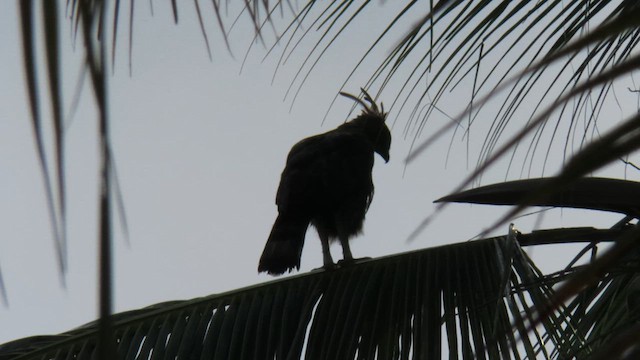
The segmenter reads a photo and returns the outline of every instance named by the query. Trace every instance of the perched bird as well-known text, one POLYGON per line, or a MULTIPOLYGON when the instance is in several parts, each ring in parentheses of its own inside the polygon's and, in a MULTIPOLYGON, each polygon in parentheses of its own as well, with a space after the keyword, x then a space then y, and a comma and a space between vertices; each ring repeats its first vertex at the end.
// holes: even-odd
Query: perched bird
POLYGON ((372 174, 375 152, 388 163, 391 135, 385 123, 386 114, 381 103, 380 109, 363 88, 364 98, 370 105, 350 94, 340 93, 356 101, 365 108, 360 115, 331 131, 304 139, 293 146, 288 156, 276 196, 278 214, 260 259, 258 271, 276 275, 299 268, 307 227, 311 224, 317 229, 322 245, 324 268, 335 268, 329 249, 330 242, 338 240, 342 246, 344 262, 354 262, 349 245, 349 238, 361 232, 364 219, 374 193, 372 174))

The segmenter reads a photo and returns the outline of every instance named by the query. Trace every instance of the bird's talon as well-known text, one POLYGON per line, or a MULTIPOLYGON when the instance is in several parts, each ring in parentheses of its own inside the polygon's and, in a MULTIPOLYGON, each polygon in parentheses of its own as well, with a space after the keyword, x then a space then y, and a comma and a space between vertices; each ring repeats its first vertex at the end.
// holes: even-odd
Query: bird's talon
POLYGON ((361 263, 372 259, 371 257, 361 257, 363 258, 359 258, 343 259, 338 261, 337 266, 342 267, 349 266, 361 263))
POLYGON ((342 267, 348 266, 351 265, 355 263, 355 259, 342 259, 337 262, 337 266, 342 267))
POLYGON ((330 271, 335 270, 339 268, 339 265, 334 263, 329 263, 331 264, 326 264, 321 267, 327 271, 330 271))
POLYGON ((326 264, 321 267, 315 268, 310 271, 331 271, 336 270, 340 267, 337 264, 331 263, 330 264, 326 264))

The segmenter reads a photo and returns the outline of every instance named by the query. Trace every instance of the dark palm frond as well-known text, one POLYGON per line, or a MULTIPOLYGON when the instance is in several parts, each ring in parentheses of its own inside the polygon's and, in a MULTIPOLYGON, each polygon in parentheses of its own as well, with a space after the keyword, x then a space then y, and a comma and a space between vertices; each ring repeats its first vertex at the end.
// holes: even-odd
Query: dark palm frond
MULTIPOLYGON (((640 293, 638 271, 640 267, 640 257, 636 248, 631 253, 627 254, 611 268, 606 276, 580 292, 565 308, 565 315, 572 318, 572 326, 576 329, 575 333, 565 335, 564 342, 572 344, 584 341, 582 347, 574 356, 584 358, 589 349, 607 349, 608 344, 626 330, 637 326, 640 319, 638 315, 638 297, 640 293), (579 335, 580 341, 576 340, 575 335, 579 335)), ((637 339, 633 339, 632 343, 620 344, 610 354, 610 358, 618 358, 614 352, 622 353, 632 346, 637 346, 637 339)))
MULTIPOLYGON (((383 60, 372 59, 374 48, 378 48, 404 25, 407 14, 415 13, 417 1, 410 1, 396 13, 386 12, 388 26, 382 27, 380 35, 373 34, 371 44, 341 88, 357 70, 361 71, 372 61, 380 63, 364 87, 384 89, 393 82, 400 89, 391 106, 399 108, 393 113, 408 118, 405 130, 413 129, 415 137, 424 130, 425 124, 449 91, 461 87, 464 81, 473 77, 473 89, 469 96, 469 127, 477 120, 487 101, 476 101, 479 94, 488 92, 490 98, 501 96, 504 100, 499 112, 490 114, 486 139, 478 154, 478 164, 489 160, 517 118, 523 119, 515 127, 523 127, 532 122, 539 111, 560 97, 564 99, 552 107, 558 114, 554 125, 550 114, 538 118, 519 139, 506 142, 509 148, 515 152, 526 135, 535 134, 526 150, 525 157, 531 169, 537 149, 546 147, 545 160, 549 157, 550 145, 557 139, 565 139, 564 157, 569 154, 572 139, 577 139, 575 146, 581 147, 595 133, 599 111, 610 94, 611 83, 638 67, 625 61, 637 47, 640 36, 637 25, 638 6, 632 1, 619 2, 602 0, 593 2, 533 1, 486 1, 474 3, 455 1, 430 2, 431 11, 414 25, 404 38, 391 49, 383 60), (588 119, 579 128, 577 118, 586 112, 588 119), (594 99, 590 92, 599 87, 600 94, 594 99), (542 137, 546 132, 550 137, 545 146, 542 137), (567 119, 566 133, 559 125, 567 119), (603 80, 592 82, 588 80, 601 75, 603 80), (503 97, 497 89, 510 89, 503 97), (571 98, 562 96, 573 91, 571 98)), ((279 41, 288 44, 282 49, 287 58, 295 49, 288 46, 297 35, 297 43, 314 34, 319 38, 306 40, 314 44, 291 81, 290 92, 297 95, 325 53, 346 31, 371 3, 367 2, 356 8, 352 2, 329 3, 314 16, 305 15, 319 31, 297 34, 293 20, 279 41)), ((462 118, 457 116, 448 129, 457 128, 462 118)), ((295 18, 295 24, 305 19, 295 18)))
MULTIPOLYGON (((571 82, 562 88, 561 94, 569 93, 562 97, 562 101, 557 101, 545 112, 545 116, 536 116, 537 121, 532 125, 528 125, 525 135, 543 125, 551 112, 576 96, 583 94, 597 86, 606 86, 613 80, 638 68, 636 61, 625 61, 637 44, 637 29, 625 29, 624 33, 611 34, 609 38, 601 39, 602 33, 596 29, 593 34, 581 38, 581 42, 591 45, 598 42, 608 44, 595 46, 593 51, 587 53, 586 58, 580 65, 577 71, 569 65, 575 54, 562 67, 562 71, 571 71, 571 82), (599 53, 600 57, 596 64, 605 64, 595 67, 594 71, 584 72, 588 69, 592 69, 588 65, 599 53), (617 39, 626 45, 610 46, 617 39), (586 80, 578 85, 580 79, 586 80), (620 53, 618 57, 614 57, 615 53, 620 53), (597 76, 597 79, 589 80, 597 76), (604 57, 608 61, 603 61, 604 57)), ((528 83, 533 79, 537 79, 548 67, 554 60, 558 60, 558 54, 566 56, 565 52, 553 53, 553 56, 542 57, 545 53, 539 52, 535 58, 541 61, 531 60, 526 66, 525 71, 521 72, 516 67, 512 67, 496 82, 500 85, 477 102, 475 107, 468 106, 464 114, 457 117, 446 128, 453 128, 470 109, 476 109, 485 103, 491 98, 497 96, 498 91, 511 86, 516 86, 525 78, 530 79, 524 82, 528 83), (504 82, 508 74, 515 75, 510 81, 504 82)), ((505 103, 499 113, 508 112, 498 122, 494 122, 484 145, 482 153, 481 159, 485 159, 497 143, 499 136, 504 130, 507 120, 510 119, 522 101, 524 96, 528 96, 528 102, 530 102, 529 89, 523 89, 516 91, 512 89, 509 95, 515 98, 509 103, 505 103)), ((622 21, 636 13, 632 7, 629 11, 621 11, 622 21)), ((508 143, 509 148, 515 147, 524 136, 519 135, 518 140, 508 143)), ((552 84, 557 83, 559 79, 557 75, 552 84)), ((543 98, 538 103, 536 110, 543 102, 543 98)), ((606 22, 602 27, 608 27, 606 22)), ((553 48, 560 46, 555 44, 553 48)), ((549 95, 547 90, 545 97, 549 95)), ((578 109, 583 106, 579 104, 578 109)), ((502 59, 507 57, 502 55, 502 59)))
MULTIPOLYGON (((56 245, 58 263, 62 281, 64 281, 66 270, 66 210, 64 146, 64 126, 65 118, 61 84, 65 75, 61 71, 60 62, 62 51, 59 46, 61 22, 59 18, 62 1, 43 1, 41 12, 36 9, 33 1, 20 1, 20 17, 22 24, 21 32, 24 56, 24 63, 34 137, 43 178, 53 235, 56 245), (43 14, 42 32, 45 46, 46 64, 49 88, 47 93, 52 108, 53 148, 54 155, 52 164, 47 160, 44 135, 42 131, 44 119, 41 114, 41 90, 38 84, 44 82, 36 70, 38 54, 36 43, 37 36, 34 32, 36 17, 39 12, 43 14)), ((107 67, 105 59, 90 59, 97 56, 100 48, 109 41, 103 32, 107 32, 107 24, 102 22, 109 16, 114 20, 111 24, 111 62, 115 64, 115 59, 118 29, 122 1, 118 0, 109 8, 104 1, 66 0, 65 12, 72 24, 73 36, 77 36, 79 30, 90 31, 82 26, 89 25, 95 28, 92 35, 82 40, 89 55, 82 66, 88 68, 91 75, 90 81, 97 86, 93 89, 99 106, 100 116, 108 123, 106 101, 106 84, 101 86, 100 73, 107 67)), ((245 1, 245 7, 253 8, 252 17, 253 21, 259 21, 259 10, 262 5, 267 11, 272 7, 268 1, 245 1)), ((132 61, 134 1, 129 0, 129 69, 132 61)), ((214 9, 228 49, 230 48, 220 15, 220 4, 214 0, 214 9)), ((207 47, 210 52, 200 9, 196 0, 196 10, 207 47)), ((177 23, 178 16, 177 2, 172 2, 174 17, 177 23)), ((279 1, 275 6, 283 6, 279 1)))
POLYGON ((61 81, 61 71, 60 66, 61 50, 59 46, 59 30, 58 7, 57 3, 53 1, 43 2, 42 12, 44 21, 47 66, 49 81, 49 89, 53 118, 54 146, 56 151, 55 158, 57 181, 57 189, 59 205, 58 209, 59 215, 59 238, 62 255, 61 269, 65 269, 66 251, 66 201, 64 171, 65 166, 64 157, 64 139, 63 135, 64 121, 62 92, 60 87, 61 81))
MULTIPOLYGON (((496 221, 489 229, 496 227, 518 214, 539 196, 550 196, 564 192, 574 182, 595 171, 599 168, 640 148, 640 113, 636 115, 618 125, 600 138, 592 142, 577 154, 565 165, 557 176, 547 179, 535 193, 530 193, 531 197, 524 200, 496 221)), ((476 170, 462 182, 463 186, 470 184, 475 176, 497 159, 500 154, 508 149, 504 147, 486 163, 476 170)), ((441 203, 438 208, 442 208, 441 203)))
POLYGON ((39 100, 39 85, 40 79, 36 71, 37 65, 36 38, 34 32, 37 11, 31 1, 20 2, 20 16, 22 24, 22 39, 25 71, 35 143, 37 148, 38 158, 43 178, 53 236, 55 241, 60 272, 63 283, 66 271, 66 250, 64 228, 65 207, 63 146, 62 131, 62 102, 59 83, 59 73, 58 24, 56 3, 52 2, 43 3, 44 23, 44 29, 50 90, 50 97, 53 110, 53 121, 55 154, 53 167, 55 171, 53 176, 45 153, 44 136, 42 132, 42 118, 39 100), (54 184, 54 177, 58 183, 57 188, 54 184), (56 203, 56 194, 58 199, 56 203))
POLYGON ((591 177, 577 179, 568 184, 566 188, 552 193, 540 193, 540 190, 545 188, 552 178, 543 178, 520 180, 488 185, 449 195, 439 199, 434 202, 450 202, 501 205, 515 205, 565 207, 597 210, 617 212, 628 215, 640 216, 640 182, 617 179, 591 177))
MULTIPOLYGON (((99 248, 100 254, 100 337, 98 353, 102 359, 112 359, 112 324, 110 317, 112 310, 111 267, 112 231, 111 218, 113 198, 120 199, 114 172, 109 131, 107 72, 109 67, 107 45, 111 40, 111 62, 115 60, 116 39, 121 1, 116 1, 112 6, 105 0, 66 0, 66 13, 72 24, 74 37, 79 34, 85 53, 83 66, 86 70, 98 111, 99 146, 100 150, 99 248), (114 20, 111 24, 107 24, 108 15, 114 20)), ((41 115, 37 68, 36 38, 34 32, 36 11, 32 0, 20 2, 20 16, 22 23, 22 37, 25 67, 34 135, 43 176, 53 231, 57 251, 61 277, 64 281, 66 265, 65 225, 66 201, 64 171, 63 105, 61 89, 62 75, 59 62, 61 58, 59 35, 60 30, 59 11, 60 1, 44 1, 42 10, 44 35, 52 112, 54 164, 48 164, 44 144, 44 136, 41 129, 43 120, 41 115), (54 176, 57 184, 57 191, 54 190, 54 176)), ((130 71, 133 36, 134 1, 130 0, 129 29, 129 65, 130 71)), ((255 1, 251 19, 257 23, 257 10, 262 6, 270 7, 268 1, 255 1)), ((204 38, 209 45, 197 0, 196 9, 204 38)), ((178 21, 177 1, 172 1, 174 20, 178 21)), ((4 294, 3 283, 0 278, 0 290, 4 294)), ((251 7, 251 2, 247 1, 244 6, 251 7)), ((215 6, 214 11, 219 11, 219 7, 215 6)))
MULTIPOLYGON (((626 356, 637 349, 638 308, 640 289, 638 275, 640 260, 640 251, 631 244, 638 241, 640 233, 636 226, 630 225, 627 229, 609 232, 609 240, 614 242, 614 247, 588 265, 569 266, 563 271, 546 275, 539 274, 538 281, 544 281, 550 288, 554 284, 563 283, 555 290, 548 293, 552 306, 548 308, 536 308, 532 316, 534 325, 545 319, 557 317, 568 320, 563 328, 549 335, 557 336, 554 341, 559 345, 560 352, 553 351, 553 358, 573 358, 578 359, 605 358, 609 359, 634 358, 626 356), (636 330, 636 337, 630 334, 636 330)), ((584 229, 580 231, 585 241, 593 241, 584 249, 594 249, 602 239, 588 239, 596 233, 584 229)), ((518 241, 534 234, 517 234, 518 241)), ((545 231, 561 233, 566 229, 552 229, 545 231)), ((523 282, 523 287, 531 287, 535 284, 523 282)))
POLYGON ((640 234, 640 227, 628 223, 634 218, 638 218, 639 187, 637 182, 614 179, 592 178, 582 178, 570 183, 561 192, 550 192, 549 183, 558 183, 554 178, 515 181, 486 186, 447 196, 437 201, 525 206, 529 205, 579 208, 619 212, 627 216, 610 229, 578 228, 541 230, 528 234, 517 234, 520 245, 532 245, 583 242, 589 243, 562 272, 543 276, 549 285, 565 280, 551 297, 553 307, 548 310, 538 308, 534 323, 553 315, 553 311, 560 311, 563 317, 572 320, 558 341, 571 349, 571 358, 585 358, 594 352, 602 357, 607 348, 609 358, 620 358, 624 352, 637 351, 637 338, 630 335, 630 331, 637 328, 640 284, 637 274, 640 267, 640 249, 637 245, 640 234), (575 267, 575 262, 589 251, 595 252, 599 243, 605 241, 614 243, 604 254, 593 258, 591 264, 575 267), (608 345, 613 341, 615 348, 608 345))
MULTIPOLYGON (((527 332, 531 316, 530 307, 548 308, 551 291, 512 237, 502 237, 429 249, 367 261, 334 271, 317 271, 239 290, 186 301, 177 301, 112 315, 118 358, 180 358, 253 359, 277 358, 282 359, 371 359, 436 359, 447 353, 458 354, 462 359, 489 358, 548 358, 551 351, 569 352, 556 341, 564 336, 568 321, 559 311, 541 323, 545 332, 527 332), (512 322, 518 325, 512 331, 512 322)), ((96 324, 92 323, 61 335, 23 339, 0 346, 0 359, 88 359, 96 353, 96 324)))
POLYGON ((638 317, 638 296, 640 292, 638 273, 640 266, 640 252, 635 245, 640 237, 638 229, 634 226, 631 230, 619 236, 613 247, 588 266, 582 266, 557 290, 554 301, 558 304, 575 295, 573 299, 561 308, 562 315, 571 319, 571 332, 564 333, 560 340, 572 349, 571 358, 586 358, 592 355, 602 359, 603 351, 609 351, 607 358, 623 358, 622 354, 635 348, 637 350, 637 332, 635 337, 628 336, 628 331, 637 331, 638 317))
MULTIPOLYGON (((210 60, 212 60, 212 51, 210 46, 208 37, 203 19, 201 10, 199 4, 200 3, 196 0, 194 2, 195 9, 196 7, 196 12, 202 35, 204 40, 208 55, 210 60)), ((223 32, 223 36, 225 39, 227 38, 225 33, 224 32, 224 27, 220 27, 223 32)), ((230 49, 230 47, 227 40, 227 48, 230 49)))
MULTIPOLYGON (((583 304, 584 300, 583 295, 590 291, 588 300, 596 304, 602 296, 606 296, 609 290, 608 285, 612 278, 630 273, 635 275, 638 271, 638 248, 637 244, 640 239, 640 227, 632 226, 629 230, 622 233, 608 250, 587 265, 582 267, 568 278, 563 284, 556 289, 552 298, 552 306, 546 311, 542 309, 535 319, 534 324, 545 319, 556 309, 567 309, 564 314, 574 323, 580 321, 585 310, 592 311, 592 304, 583 304), (568 306, 563 306, 562 304, 577 296, 579 303, 574 302, 568 306), (570 313, 573 308, 580 309, 578 313, 570 313)), ((586 340, 577 341, 572 336, 578 334, 581 340, 587 333, 592 341, 615 338, 626 327, 634 324, 620 320, 617 310, 613 310, 611 304, 606 304, 605 309, 600 311, 597 317, 593 317, 591 323, 585 322, 581 329, 576 330, 572 325, 573 334, 564 334, 563 338, 571 338, 574 343, 580 343, 579 347, 572 346, 575 352, 589 352, 597 348, 589 344, 589 348, 585 348, 586 340), (601 329, 596 333, 590 333, 591 328, 601 329), (612 321, 617 326, 610 326, 612 321)), ((599 342, 601 346, 606 343, 599 342)), ((590 245, 586 248, 590 248, 594 245, 590 245)), ((635 301, 633 297, 630 301, 635 301)))
MULTIPOLYGON (((549 194, 562 191, 573 182, 589 174, 610 163, 623 157, 640 148, 640 114, 635 114, 622 122, 596 140, 592 141, 566 163, 558 175, 546 182, 543 188, 539 189, 538 194, 549 194)), ((528 134, 540 125, 553 111, 556 107, 572 98, 577 94, 588 90, 597 85, 608 82, 611 78, 640 67, 640 55, 635 55, 616 66, 576 87, 556 101, 533 119, 497 151, 480 165, 469 175, 463 180, 454 192, 459 192, 469 185, 523 139, 528 134)), ((412 160, 448 128, 456 123, 452 122, 441 129, 421 145, 409 156, 408 161, 412 160)), ((499 226, 523 210, 529 204, 520 204, 496 221, 489 229, 499 226)), ((432 219, 428 217, 418 228, 414 233, 419 232, 432 219)), ((443 202, 436 207, 436 211, 441 211, 444 206, 443 202)), ((486 101, 488 97, 484 97, 481 102, 486 101)), ((453 119, 458 122, 460 117, 453 119)))
POLYGON ((97 358, 106 360, 114 358, 112 313, 112 230, 111 219, 112 215, 111 206, 112 191, 111 147, 108 110, 107 57, 106 25, 105 16, 108 5, 103 1, 96 1, 92 3, 86 2, 81 4, 78 10, 81 18, 82 35, 90 81, 98 109, 99 154, 101 162, 100 166, 99 221, 99 235, 98 239, 100 259, 99 266, 99 303, 98 340, 96 344, 97 358))
MULTIPOLYGON (((549 143, 549 148, 558 130, 558 124, 570 99, 574 96, 579 96, 570 117, 570 124, 568 131, 576 131, 575 121, 592 97, 586 96, 591 89, 598 86, 609 86, 610 82, 629 72, 635 65, 624 71, 615 71, 614 68, 624 68, 624 61, 637 44, 637 29, 619 28, 620 32, 616 33, 608 32, 608 37, 602 38, 601 28, 608 28, 609 21, 615 22, 634 17, 635 11, 633 6, 620 5, 612 10, 601 26, 596 27, 593 33, 583 37, 591 47, 585 52, 584 59, 580 61, 578 54, 574 54, 561 66, 560 70, 537 102, 529 119, 534 126, 528 126, 525 135, 534 130, 538 132, 533 141, 538 143, 550 113, 543 116, 534 116, 538 121, 533 121, 534 115, 544 103, 554 102, 558 94, 574 93, 570 96, 564 96, 562 101, 555 102, 551 109, 562 108, 549 143), (562 84, 563 73, 569 75, 569 81, 557 91, 551 91, 558 84, 562 84), (590 81, 590 79, 599 76, 603 78, 599 81, 590 81), (571 66, 578 59, 578 67, 571 66)), ((572 39, 579 35, 578 31, 593 22, 597 23, 597 15, 611 7, 607 2, 600 2, 592 6, 581 8, 580 2, 569 2, 560 12, 567 13, 552 20, 561 22, 553 29, 550 23, 547 27, 553 36, 558 36, 548 52, 543 50, 553 38, 538 37, 545 40, 537 49, 531 60, 524 64, 529 71, 521 74, 515 65, 501 78, 498 84, 502 83, 508 74, 513 74, 515 83, 512 87, 496 119, 491 126, 490 133, 481 151, 480 162, 489 158, 507 125, 521 108, 525 99, 530 103, 534 86, 545 78, 541 74, 550 72, 552 61, 561 58, 545 56, 567 46, 572 39), (571 25, 563 29, 567 23, 571 25)), ((595 125, 597 111, 594 111, 578 139, 582 139, 580 146, 589 132, 595 125)), ((518 148, 522 135, 517 141, 508 142, 509 148, 518 148)), ((599 96, 592 108, 597 109, 606 96, 599 96)), ((565 150, 572 135, 567 132, 565 150)), ((491 77, 487 76, 480 84, 486 84, 491 77)), ((483 106, 482 100, 474 110, 483 106)), ((530 150, 538 147, 532 143, 530 150)), ((519 60, 528 52, 524 51, 519 60)), ((490 96, 497 96, 493 91, 490 96)))
MULTIPOLYGON (((592 227, 577 227, 554 229, 535 230, 527 234, 519 234, 518 239, 521 246, 526 246, 552 244, 591 243, 586 249, 579 254, 582 255, 593 248, 593 245, 603 242, 614 242, 629 232, 634 230, 635 226, 623 221, 608 229, 600 229, 592 227)), ((574 261, 567 266, 572 268, 574 261)))

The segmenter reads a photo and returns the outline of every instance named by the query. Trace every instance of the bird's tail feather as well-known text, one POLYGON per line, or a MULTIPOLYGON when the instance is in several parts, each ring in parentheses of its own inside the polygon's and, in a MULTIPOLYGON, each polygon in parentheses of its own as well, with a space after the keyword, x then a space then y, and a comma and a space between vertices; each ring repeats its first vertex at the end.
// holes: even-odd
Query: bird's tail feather
POLYGON ((299 269, 301 254, 304 243, 305 235, 309 222, 308 220, 297 217, 287 216, 280 214, 275 221, 259 262, 258 272, 266 272, 273 275, 281 274, 294 268, 299 269))

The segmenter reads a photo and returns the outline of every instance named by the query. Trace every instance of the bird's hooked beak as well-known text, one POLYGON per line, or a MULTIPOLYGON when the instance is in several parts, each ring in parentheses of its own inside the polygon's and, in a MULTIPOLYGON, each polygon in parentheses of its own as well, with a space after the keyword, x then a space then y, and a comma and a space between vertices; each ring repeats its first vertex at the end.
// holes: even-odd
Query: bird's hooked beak
POLYGON ((390 158, 390 156, 388 152, 383 153, 385 154, 380 154, 380 155, 385 161, 385 163, 388 163, 390 158))

